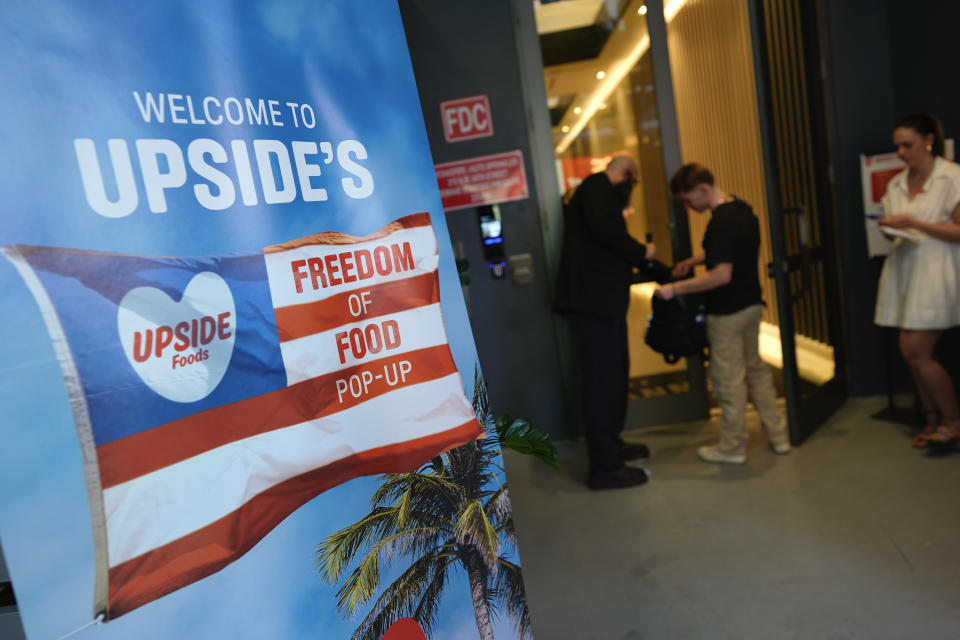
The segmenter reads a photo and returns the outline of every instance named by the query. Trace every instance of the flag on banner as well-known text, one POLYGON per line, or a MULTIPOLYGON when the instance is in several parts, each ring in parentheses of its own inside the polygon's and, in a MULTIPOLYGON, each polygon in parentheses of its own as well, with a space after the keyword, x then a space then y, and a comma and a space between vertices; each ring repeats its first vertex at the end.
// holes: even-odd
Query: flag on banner
POLYGON ((3 247, 39 304, 64 375, 82 449, 93 524, 96 557, 95 612, 111 619, 208 575, 237 559, 295 509, 326 489, 363 474, 410 471, 441 452, 483 436, 448 347, 439 301, 438 252, 428 213, 405 216, 366 238, 326 232, 264 249, 262 253, 193 257, 150 257, 20 245, 3 247))

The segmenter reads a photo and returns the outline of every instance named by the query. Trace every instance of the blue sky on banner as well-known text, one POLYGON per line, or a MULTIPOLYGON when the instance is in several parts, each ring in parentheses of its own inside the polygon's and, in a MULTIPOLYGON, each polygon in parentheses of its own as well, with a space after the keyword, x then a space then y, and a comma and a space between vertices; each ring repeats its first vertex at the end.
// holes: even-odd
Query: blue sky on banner
MULTIPOLYGON (((2 153, 0 157, 0 245, 18 243, 137 254, 181 256, 255 252, 269 245, 330 229, 363 236, 406 214, 429 210, 440 244, 441 300, 452 353, 469 387, 476 356, 451 251, 396 2, 323 1, 111 3, 44 0, 0 4, 0 83, 8 95, 0 105, 2 153), (135 139, 171 139, 185 152, 192 139, 211 138, 230 150, 230 140, 329 141, 358 140, 369 157, 357 161, 371 173, 375 186, 370 198, 347 197, 339 179, 352 177, 335 164, 322 165, 327 201, 266 204, 258 182, 258 205, 243 206, 238 188, 235 205, 218 212, 200 206, 191 185, 200 181, 189 171, 184 187, 165 190, 167 212, 151 212, 139 173, 137 177, 139 204, 129 216, 109 219, 94 212, 86 198, 73 144, 76 138, 94 139, 106 175, 113 176, 106 154, 107 139, 126 139, 137 174, 135 139), (197 102, 207 96, 276 99, 284 126, 145 123, 132 92, 189 94, 197 102), (292 127, 288 102, 311 105, 318 125, 310 130, 292 127)), ((0 535, 29 637, 52 638, 84 624, 91 616, 94 562, 87 501, 76 434, 60 370, 35 302, 11 263, 0 259, 0 399, 5 409, 0 456, 0 535)), ((335 612, 335 591, 320 580, 313 561, 314 548, 325 536, 364 515, 377 478, 360 478, 322 494, 290 516, 240 560, 217 573, 79 637, 107 638, 347 638, 356 624, 335 612)), ((477 637, 465 575, 460 574, 445 594, 437 636, 454 640, 477 637)), ((509 622, 494 626, 498 638, 513 637, 509 622)), ((107 197, 116 198, 118 188, 106 178, 107 197)), ((403 568, 399 565, 384 574, 385 585, 403 568)))

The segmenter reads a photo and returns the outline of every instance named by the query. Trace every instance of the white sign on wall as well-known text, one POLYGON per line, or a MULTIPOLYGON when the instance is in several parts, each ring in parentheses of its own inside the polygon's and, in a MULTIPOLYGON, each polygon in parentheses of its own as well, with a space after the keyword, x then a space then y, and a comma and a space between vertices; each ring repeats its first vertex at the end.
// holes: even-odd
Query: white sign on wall
MULTIPOLYGON (((888 254, 893 246, 892 242, 880 231, 877 221, 884 214, 881 202, 889 181, 907 166, 898 158, 896 152, 870 155, 860 154, 862 187, 868 255, 872 257, 888 254)), ((944 158, 954 161, 954 139, 945 139, 944 144, 944 158)))
POLYGON ((894 245, 880 230, 876 220, 884 214, 881 202, 887 186, 894 176, 901 172, 906 165, 898 158, 895 151, 883 154, 873 155, 860 154, 864 210, 868 255, 872 257, 888 254, 894 245))

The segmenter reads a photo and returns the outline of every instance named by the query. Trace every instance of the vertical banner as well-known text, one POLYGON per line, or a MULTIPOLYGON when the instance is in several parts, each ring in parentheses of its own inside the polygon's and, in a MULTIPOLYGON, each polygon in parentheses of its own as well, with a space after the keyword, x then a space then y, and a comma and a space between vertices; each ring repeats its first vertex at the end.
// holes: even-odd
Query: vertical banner
POLYGON ((0 535, 27 637, 168 638, 532 638, 499 450, 459 285, 397 5, 391 2, 267 2, 241 7, 229 2, 140 4, 43 0, 0 6, 3 143, 0 182, 4 214, 0 220, 0 397, 6 412, 0 431, 0 535))

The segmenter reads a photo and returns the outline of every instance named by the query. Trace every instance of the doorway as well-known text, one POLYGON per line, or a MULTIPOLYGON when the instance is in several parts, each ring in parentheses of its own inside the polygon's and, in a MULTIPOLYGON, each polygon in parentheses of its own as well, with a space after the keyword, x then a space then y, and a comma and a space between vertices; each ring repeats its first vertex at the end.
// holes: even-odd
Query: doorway
MULTIPOLYGON (((628 232, 640 242, 655 242, 658 260, 669 264, 690 254, 686 216, 669 198, 667 187, 668 175, 680 165, 674 120, 659 116, 674 110, 666 51, 656 33, 656 18, 662 26, 661 4, 634 0, 607 2, 600 0, 577 0, 558 3, 540 3, 536 10, 545 67, 544 75, 554 135, 554 150, 560 193, 568 195, 589 175, 603 170, 615 155, 628 154, 636 159, 639 169, 638 183, 624 212, 628 232)), ((695 356, 670 363, 647 346, 644 340, 655 282, 632 285, 627 319, 630 362, 628 424, 633 427, 705 418, 709 408, 703 361, 695 356)))
MULTIPOLYGON (((699 251, 709 216, 688 215, 668 199, 667 179, 682 163, 696 161, 711 168, 722 187, 752 204, 761 226, 760 275, 766 307, 761 328, 761 356, 774 369, 780 395, 784 398, 794 444, 799 444, 845 400, 831 203, 822 97, 815 73, 818 66, 815 6, 793 0, 678 0, 571 0, 535 3, 560 193, 566 192, 591 173, 602 170, 612 155, 629 152, 638 162, 642 178, 632 198, 627 227, 640 242, 652 237, 661 261, 670 264, 699 251)), ((642 342, 654 284, 633 286, 628 322, 630 337, 630 426, 671 423, 707 417, 709 390, 703 362, 693 357, 671 366, 642 342)))

